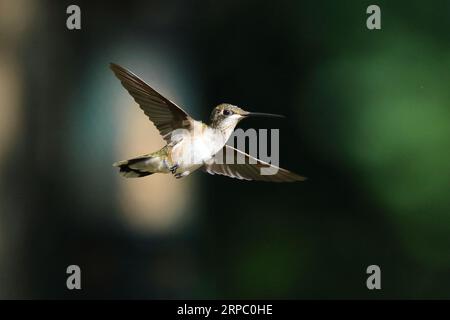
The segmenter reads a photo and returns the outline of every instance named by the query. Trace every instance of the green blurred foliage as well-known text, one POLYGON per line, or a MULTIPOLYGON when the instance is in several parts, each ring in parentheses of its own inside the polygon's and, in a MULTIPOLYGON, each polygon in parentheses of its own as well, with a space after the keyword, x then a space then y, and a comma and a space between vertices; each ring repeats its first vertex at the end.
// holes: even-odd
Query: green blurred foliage
POLYGON ((450 82, 450 47, 435 42, 432 37, 411 33, 404 29, 386 31, 370 45, 371 50, 346 52, 332 59, 318 69, 312 86, 315 90, 311 97, 324 87, 327 95, 326 105, 318 108, 333 108, 332 140, 318 142, 325 148, 330 147, 333 156, 360 173, 361 188, 367 188, 384 208, 384 213, 396 227, 405 249, 422 264, 438 269, 450 267, 450 245, 448 238, 450 231, 450 124, 450 92, 447 87, 450 82))

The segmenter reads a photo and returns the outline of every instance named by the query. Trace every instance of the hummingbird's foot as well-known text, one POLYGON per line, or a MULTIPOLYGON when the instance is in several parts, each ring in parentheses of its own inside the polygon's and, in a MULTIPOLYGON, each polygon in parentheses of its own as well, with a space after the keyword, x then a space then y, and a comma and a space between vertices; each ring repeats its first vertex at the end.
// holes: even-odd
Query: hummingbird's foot
POLYGON ((176 179, 179 179, 186 176, 190 174, 190 171, 186 171, 182 173, 178 173, 174 175, 176 179))
POLYGON ((175 174, 177 169, 178 169, 179 165, 178 167, 178 164, 175 164, 175 165, 169 168, 170 172, 173 174, 175 174))

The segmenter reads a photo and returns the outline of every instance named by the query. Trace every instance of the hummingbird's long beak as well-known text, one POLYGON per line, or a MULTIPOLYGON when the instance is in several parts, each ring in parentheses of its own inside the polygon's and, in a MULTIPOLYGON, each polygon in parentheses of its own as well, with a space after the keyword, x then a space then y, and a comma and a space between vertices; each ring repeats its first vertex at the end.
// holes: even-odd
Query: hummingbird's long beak
POLYGON ((252 112, 248 112, 243 116, 248 117, 266 117, 281 118, 285 118, 285 116, 284 115, 272 114, 268 113, 252 112))

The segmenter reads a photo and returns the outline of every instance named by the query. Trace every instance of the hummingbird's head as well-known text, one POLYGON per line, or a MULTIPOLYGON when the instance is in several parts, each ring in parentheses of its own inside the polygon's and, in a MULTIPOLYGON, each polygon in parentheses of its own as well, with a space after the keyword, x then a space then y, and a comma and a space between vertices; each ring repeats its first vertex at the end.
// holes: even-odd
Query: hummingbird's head
POLYGON ((245 116, 246 111, 236 106, 226 103, 222 103, 214 108, 211 114, 210 121, 210 125, 213 127, 224 130, 233 128, 237 125, 239 121, 243 119, 245 116))
POLYGON ((210 125, 215 128, 223 130, 229 130, 234 128, 242 119, 252 116, 256 116, 273 117, 283 118, 284 116, 273 114, 263 113, 249 112, 242 109, 236 106, 226 103, 222 103, 214 108, 211 114, 210 121, 210 125))

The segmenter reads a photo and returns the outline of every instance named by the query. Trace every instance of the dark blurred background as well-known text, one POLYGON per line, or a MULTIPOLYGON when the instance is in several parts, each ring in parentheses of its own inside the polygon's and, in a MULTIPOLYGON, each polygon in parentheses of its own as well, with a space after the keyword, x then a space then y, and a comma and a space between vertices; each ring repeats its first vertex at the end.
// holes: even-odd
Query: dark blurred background
POLYGON ((435 298, 448 298, 450 293, 450 32, 450 1, 440 1, 271 1, 52 1, 0 0, 0 298, 435 298), (213 106, 224 101, 243 106, 251 110, 289 115, 285 121, 247 120, 241 127, 280 128, 280 165, 310 178, 305 183, 275 184, 241 181, 198 173, 180 181, 161 175, 138 179, 123 179, 110 164, 114 162, 159 149, 164 141, 107 67, 113 61, 130 69, 197 118, 206 120, 213 106), (82 269, 82 291, 71 291, 66 289, 66 268, 73 263, 82 269), (371 3, 381 6, 382 30, 370 31, 366 28, 366 9, 371 3), (381 266, 382 290, 369 291, 366 287, 366 267, 372 264, 381 266), (82 30, 71 31, 66 28, 66 7, 71 4, 80 5, 82 30))

